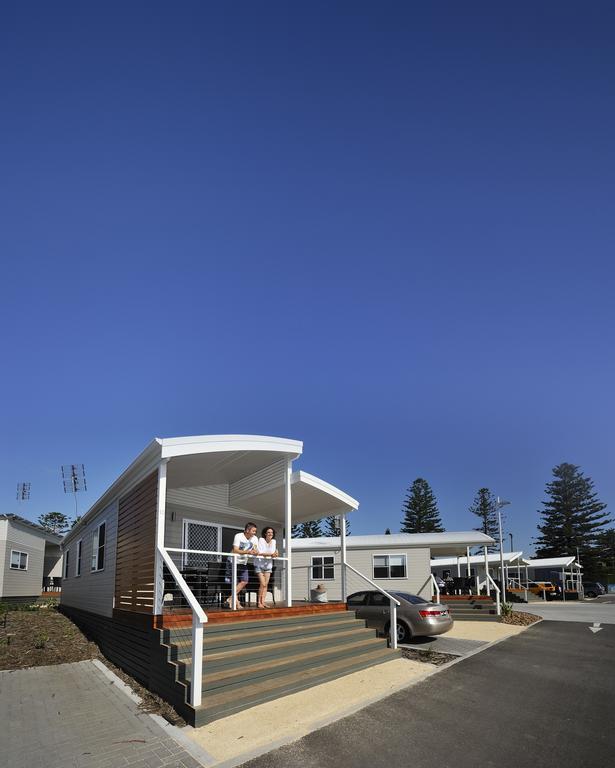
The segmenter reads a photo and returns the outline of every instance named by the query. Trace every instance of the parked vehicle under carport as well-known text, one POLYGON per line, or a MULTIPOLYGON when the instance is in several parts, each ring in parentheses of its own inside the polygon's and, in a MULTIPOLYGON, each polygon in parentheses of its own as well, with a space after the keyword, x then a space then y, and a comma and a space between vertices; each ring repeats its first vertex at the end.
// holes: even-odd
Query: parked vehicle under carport
MULTIPOLYGON (((397 609, 397 640, 401 643, 407 643, 414 637, 430 636, 443 634, 451 629, 454 623, 447 606, 429 602, 421 597, 403 592, 391 592, 392 596, 398 600, 400 604, 397 609)), ((390 601, 383 593, 376 591, 361 591, 350 595, 347 599, 347 606, 356 613, 357 617, 366 621, 367 626, 374 628, 388 635, 390 622, 390 601)))

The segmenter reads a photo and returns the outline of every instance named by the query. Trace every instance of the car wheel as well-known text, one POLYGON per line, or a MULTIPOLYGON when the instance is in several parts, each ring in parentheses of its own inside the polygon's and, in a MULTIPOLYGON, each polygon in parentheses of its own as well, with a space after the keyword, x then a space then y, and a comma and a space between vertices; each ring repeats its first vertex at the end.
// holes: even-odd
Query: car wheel
POLYGON ((590 598, 596 598, 597 596, 597 594, 596 593, 592 591, 589 591, 585 593, 585 597, 590 598))
POLYGON ((411 638, 411 633, 408 627, 403 623, 398 621, 396 626, 397 632, 397 643, 406 643, 410 642, 411 638))

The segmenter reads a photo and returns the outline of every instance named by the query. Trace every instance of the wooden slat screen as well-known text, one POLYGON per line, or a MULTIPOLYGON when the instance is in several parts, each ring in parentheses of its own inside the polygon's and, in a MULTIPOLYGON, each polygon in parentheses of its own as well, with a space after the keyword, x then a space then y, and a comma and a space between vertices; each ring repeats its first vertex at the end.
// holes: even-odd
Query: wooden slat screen
POLYGON ((119 500, 117 542, 115 593, 115 609, 143 613, 152 613, 154 605, 155 543, 155 532, 157 505, 158 473, 154 472, 146 478, 129 493, 119 500))

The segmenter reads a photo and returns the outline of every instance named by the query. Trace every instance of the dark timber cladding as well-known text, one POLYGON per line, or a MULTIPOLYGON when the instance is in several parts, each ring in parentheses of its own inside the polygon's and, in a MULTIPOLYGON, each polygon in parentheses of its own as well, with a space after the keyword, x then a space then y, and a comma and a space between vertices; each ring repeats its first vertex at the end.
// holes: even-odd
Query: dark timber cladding
POLYGON ((129 493, 119 500, 118 518, 115 594, 115 609, 140 613, 152 613, 154 604, 155 546, 158 476, 156 471, 142 481, 129 493))

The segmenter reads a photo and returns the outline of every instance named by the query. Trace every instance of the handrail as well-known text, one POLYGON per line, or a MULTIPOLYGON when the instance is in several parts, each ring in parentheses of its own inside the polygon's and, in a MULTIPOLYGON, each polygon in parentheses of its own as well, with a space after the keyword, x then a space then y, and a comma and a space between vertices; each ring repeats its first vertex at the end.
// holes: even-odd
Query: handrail
MULTIPOLYGON (((217 551, 197 550, 178 548, 166 548, 166 552, 173 552, 191 554, 214 555, 245 557, 258 558, 266 557, 269 555, 262 554, 256 555, 245 553, 242 554, 217 551)), ((270 558, 276 560, 288 560, 288 557, 281 557, 270 558)))
POLYGON ((500 589, 495 582, 489 573, 487 573, 487 578, 493 585, 496 591, 496 605, 497 615, 501 615, 500 589))
POLYGON ((182 592, 192 610, 192 666, 190 690, 190 704, 196 708, 202 703, 202 669, 203 647, 203 624, 209 620, 194 595, 166 550, 163 546, 158 545, 157 549, 163 560, 182 592))
POLYGON ((401 603, 389 593, 380 587, 363 574, 347 563, 342 563, 342 565, 348 568, 389 599, 390 603, 390 622, 389 631, 391 647, 393 649, 397 649, 397 607, 401 605, 401 603))
POLYGON ((440 599, 440 589, 436 579, 433 573, 430 573, 431 579, 434 586, 436 590, 436 600, 437 604, 440 604, 441 600, 440 599))

